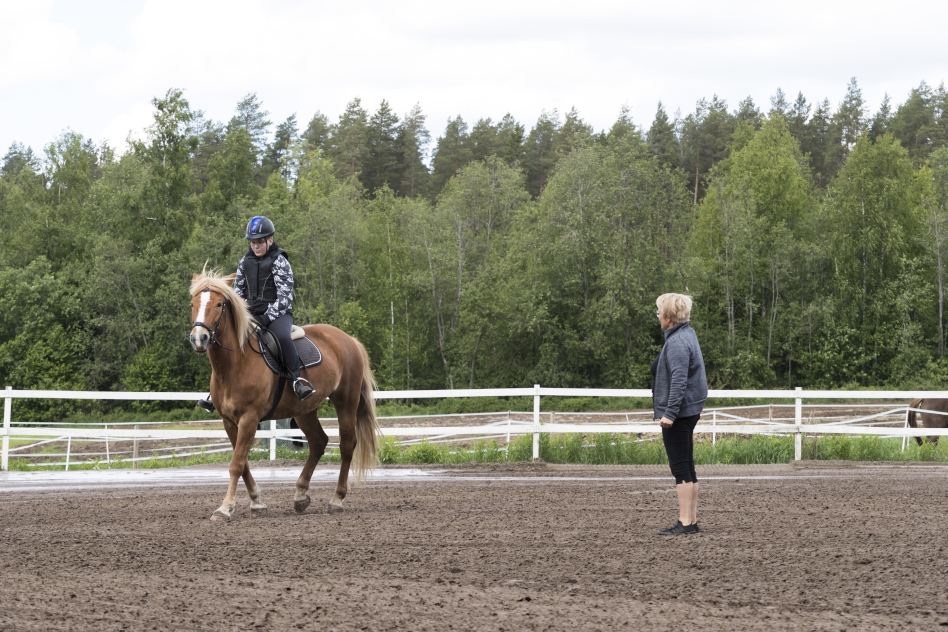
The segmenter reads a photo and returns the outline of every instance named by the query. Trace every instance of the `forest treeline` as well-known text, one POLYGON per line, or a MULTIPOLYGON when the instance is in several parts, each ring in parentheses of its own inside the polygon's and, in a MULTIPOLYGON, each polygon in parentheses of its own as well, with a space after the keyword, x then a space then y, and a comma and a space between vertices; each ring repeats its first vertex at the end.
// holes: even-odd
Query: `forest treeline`
MULTIPOLYGON (((948 386, 944 323, 945 248, 948 219, 948 94, 922 82, 897 106, 887 96, 876 113, 869 112, 854 78, 839 103, 790 99, 779 89, 765 110, 747 98, 732 108, 720 98, 701 99, 689 113, 668 113, 660 103, 651 124, 639 126, 623 108, 611 128, 597 132, 576 112, 543 112, 530 129, 510 116, 470 123, 457 116, 434 141, 420 105, 399 117, 384 100, 372 113, 356 97, 335 122, 318 112, 305 124, 292 116, 275 126, 255 94, 241 100, 229 122, 211 121, 176 89, 154 99, 154 123, 123 154, 66 130, 38 153, 15 142, 3 156, 0 194, 0 385, 29 388, 200 392, 208 387, 209 363, 188 346, 190 277, 206 264, 230 273, 246 248, 242 229, 253 214, 271 217, 296 277, 295 321, 334 323, 367 344, 381 389, 547 386, 649 387, 649 364, 662 345, 653 299, 667 290, 694 295, 693 324, 701 341, 712 388, 880 386, 923 388, 948 386)), ((77 404, 36 402, 18 410, 17 417, 57 418, 77 404)))

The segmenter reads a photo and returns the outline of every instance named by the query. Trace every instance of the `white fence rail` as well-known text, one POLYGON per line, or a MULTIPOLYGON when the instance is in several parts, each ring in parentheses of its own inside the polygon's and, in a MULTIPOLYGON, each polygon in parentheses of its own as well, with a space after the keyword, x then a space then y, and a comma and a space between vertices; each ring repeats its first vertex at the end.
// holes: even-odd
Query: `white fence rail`
MULTIPOLYGON (((807 423, 803 416, 804 400, 870 400, 907 401, 918 398, 948 399, 948 391, 851 391, 797 390, 711 390, 708 399, 792 400, 794 404, 769 404, 771 415, 767 420, 745 418, 728 411, 760 407, 708 408, 694 432, 711 434, 713 442, 718 434, 792 434, 795 438, 795 460, 801 460, 803 434, 877 435, 903 438, 903 447, 910 436, 948 436, 948 429, 908 428, 907 422, 909 407, 904 404, 891 404, 889 410, 871 415, 827 423, 807 423), (772 410, 793 407, 793 417, 773 418, 772 410), (883 426, 894 422, 903 422, 901 427, 883 426)), ((604 397, 651 398, 649 389, 599 389, 547 388, 536 385, 532 388, 429 390, 423 391, 376 391, 376 400, 398 400, 485 397, 533 397, 532 421, 510 420, 474 426, 422 426, 381 428, 383 436, 446 438, 468 436, 503 436, 533 434, 533 459, 539 459, 540 433, 622 433, 651 434, 662 433, 650 412, 625 414, 626 423, 555 423, 552 413, 541 413, 541 397, 604 397), (549 415, 550 421, 544 424, 541 417, 549 415)), ((168 430, 131 427, 127 424, 111 424, 111 428, 68 428, 57 425, 20 427, 11 427, 13 399, 61 399, 155 401, 196 401, 206 393, 101 392, 44 390, 16 390, 8 387, 3 393, 4 403, 1 470, 9 469, 10 437, 34 438, 43 442, 67 440, 66 465, 68 470, 70 442, 85 440, 104 441, 109 461, 109 441, 205 439, 221 442, 203 447, 205 452, 228 451, 226 433, 222 430, 168 430)), ((271 420, 269 429, 257 430, 257 438, 269 439, 270 458, 275 459, 276 439, 303 438, 302 430, 277 430, 275 421, 271 420)), ((338 436, 338 428, 324 428, 329 437, 338 436)), ((819 404, 824 409, 834 404, 819 404)))

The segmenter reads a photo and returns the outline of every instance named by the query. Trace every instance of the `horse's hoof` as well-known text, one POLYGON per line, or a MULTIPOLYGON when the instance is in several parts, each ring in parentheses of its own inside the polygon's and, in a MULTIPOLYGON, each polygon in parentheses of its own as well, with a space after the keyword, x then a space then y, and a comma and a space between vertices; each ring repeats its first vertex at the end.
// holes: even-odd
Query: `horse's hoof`
POLYGON ((210 520, 216 522, 229 522, 232 517, 220 511, 215 511, 211 516, 210 520))
POLYGON ((342 513, 344 508, 340 505, 334 505, 330 502, 327 507, 326 513, 331 514, 342 513))
POLYGON ((297 513, 303 513, 308 507, 311 503, 311 498, 307 495, 304 499, 300 500, 294 502, 294 508, 297 513))
POLYGON ((265 516, 267 513, 267 507, 263 507, 259 508, 251 508, 251 518, 257 518, 265 516))

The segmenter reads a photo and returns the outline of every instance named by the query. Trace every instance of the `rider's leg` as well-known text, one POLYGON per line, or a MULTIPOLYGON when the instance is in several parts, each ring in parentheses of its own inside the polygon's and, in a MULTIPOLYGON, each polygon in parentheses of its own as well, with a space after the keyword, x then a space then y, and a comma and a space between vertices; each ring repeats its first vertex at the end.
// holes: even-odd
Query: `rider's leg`
POLYGON ((294 391, 298 398, 302 400, 313 394, 314 390, 307 380, 300 378, 301 370, 301 364, 295 345, 291 339, 292 319, 292 314, 286 314, 271 322, 269 328, 279 340, 283 353, 284 365, 293 375, 295 379, 293 386, 294 391))

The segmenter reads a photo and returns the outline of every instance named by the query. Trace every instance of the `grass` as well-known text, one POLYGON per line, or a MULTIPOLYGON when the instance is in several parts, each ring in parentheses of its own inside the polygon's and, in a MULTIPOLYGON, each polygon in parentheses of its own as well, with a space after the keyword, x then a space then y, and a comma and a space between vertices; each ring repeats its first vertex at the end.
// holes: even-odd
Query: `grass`
MULTIPOLYGON (((580 435, 576 434, 560 435, 540 434, 540 457, 544 462, 601 465, 668 464, 664 449, 660 439, 639 439, 625 435, 603 434, 580 435)), ((382 464, 441 464, 531 462, 533 452, 532 435, 520 435, 512 440, 508 449, 494 440, 483 440, 466 444, 421 442, 405 446, 389 436, 380 439, 379 456, 382 464)), ((825 436, 805 438, 802 457, 807 460, 877 461, 894 462, 948 462, 948 446, 945 441, 938 445, 926 442, 919 446, 912 440, 903 453, 900 439, 886 439, 875 436, 825 436)), ((756 435, 752 437, 723 437, 713 446, 709 440, 695 443, 695 462, 699 465, 726 464, 773 464, 790 462, 795 454, 793 436, 785 437, 756 435)), ((161 459, 156 454, 150 459, 139 462, 139 468, 148 469, 230 462, 231 451, 161 459)), ((110 466, 99 460, 90 463, 70 462, 70 470, 132 468, 130 461, 113 461, 110 466)), ((62 465, 29 467, 27 458, 10 458, 10 469, 19 471, 60 470, 62 465)), ((278 445, 276 451, 277 459, 304 460, 309 452, 278 445)), ((340 459, 338 448, 329 448, 321 459, 322 463, 338 463, 340 459)), ((259 449, 251 452, 250 461, 269 460, 269 450, 259 449)))

